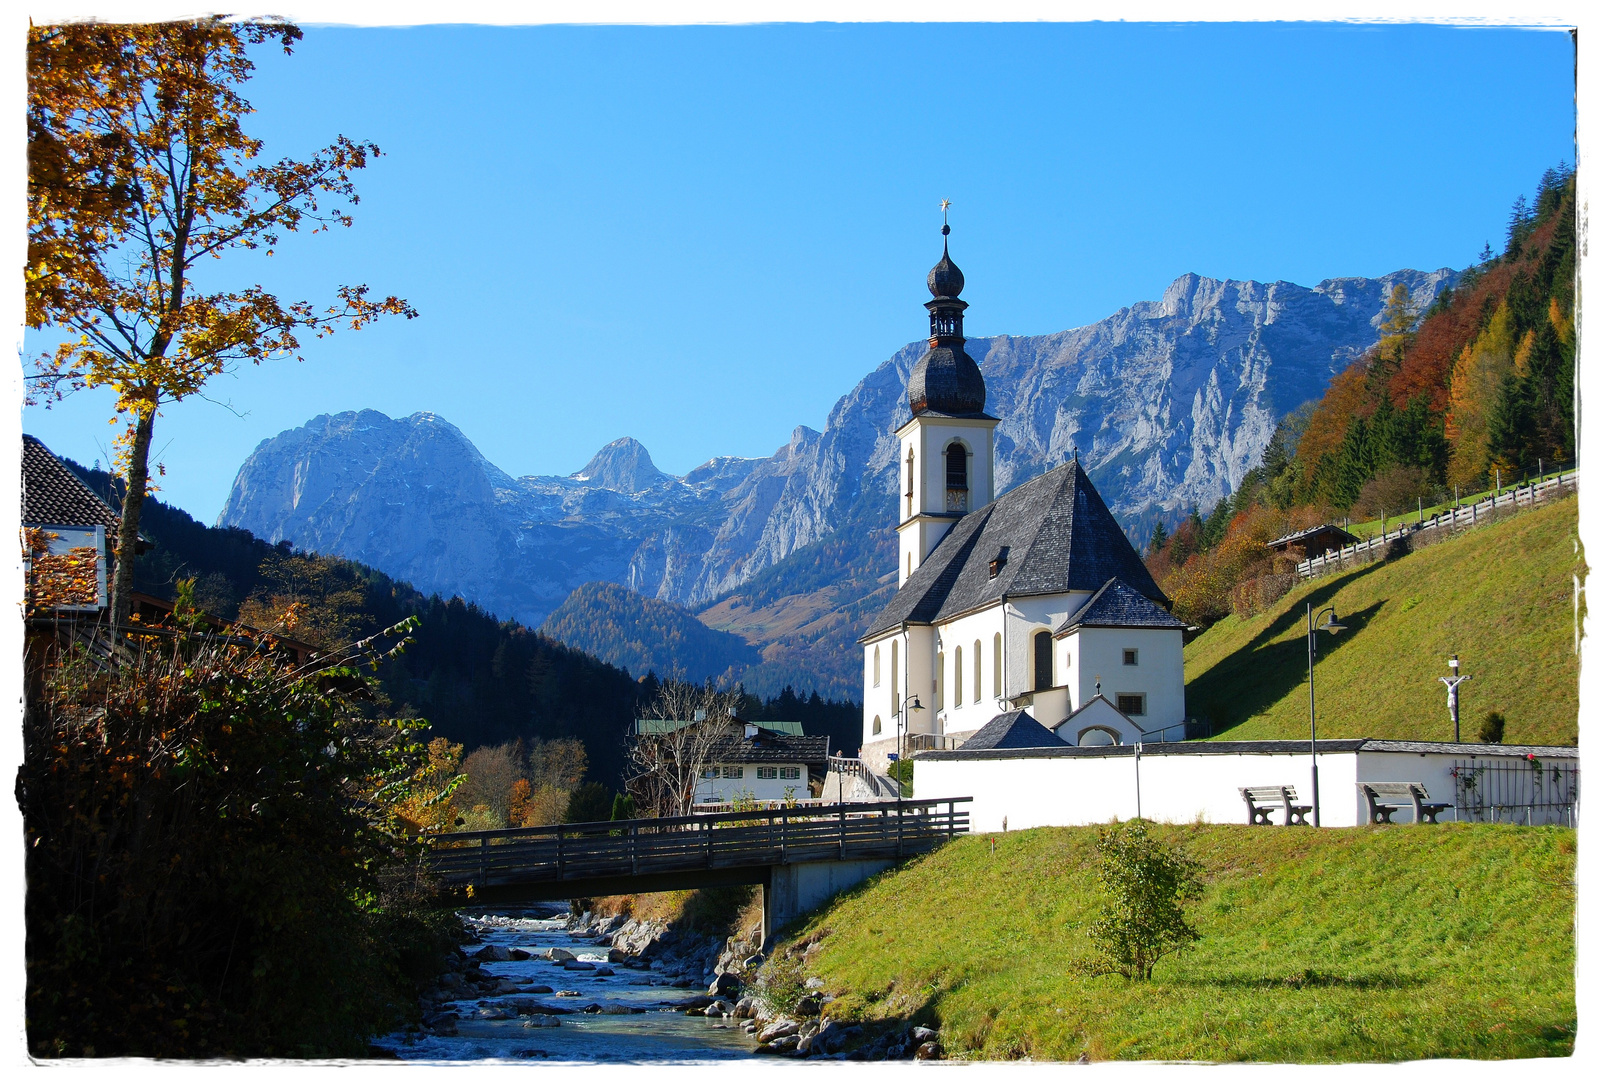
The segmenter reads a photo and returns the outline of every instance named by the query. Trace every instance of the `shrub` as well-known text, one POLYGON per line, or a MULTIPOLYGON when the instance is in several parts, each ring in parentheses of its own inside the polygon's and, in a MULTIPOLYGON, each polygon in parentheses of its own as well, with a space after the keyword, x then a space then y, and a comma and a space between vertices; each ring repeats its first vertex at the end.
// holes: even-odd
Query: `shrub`
POLYGON ((1200 894, 1199 865, 1183 853, 1150 837, 1143 819, 1099 831, 1096 848, 1098 856, 1097 879, 1103 895, 1103 907, 1088 933, 1101 958, 1090 969, 1097 974, 1119 973, 1133 980, 1148 981, 1157 960, 1190 946, 1200 934, 1184 920, 1181 903, 1200 894))
POLYGON ((594 781, 581 785, 572 795, 567 806, 564 820, 569 823, 603 821, 610 820, 610 812, 614 802, 613 792, 604 784, 594 781))
POLYGON ((1364 485, 1352 509, 1353 519, 1379 519, 1383 514, 1393 518, 1416 509, 1420 497, 1428 504, 1434 501, 1435 489, 1424 469, 1414 466, 1392 466, 1378 473, 1364 485))
POLYGON ((405 838, 396 809, 411 796, 410 781, 427 762, 427 750, 412 736, 424 723, 365 716, 366 682, 349 668, 291 671, 265 648, 182 635, 149 643, 114 667, 78 654, 51 663, 30 680, 18 792, 25 827, 27 1023, 30 1051, 37 1056, 361 1056, 368 1036, 393 1026, 415 1007, 416 981, 440 960, 435 946, 451 934, 450 922, 430 914, 416 870, 418 848, 405 838))
POLYGON ((1486 715, 1481 724, 1479 731, 1479 738, 1482 743, 1500 744, 1504 740, 1505 730, 1505 719, 1499 712, 1493 711, 1486 715))

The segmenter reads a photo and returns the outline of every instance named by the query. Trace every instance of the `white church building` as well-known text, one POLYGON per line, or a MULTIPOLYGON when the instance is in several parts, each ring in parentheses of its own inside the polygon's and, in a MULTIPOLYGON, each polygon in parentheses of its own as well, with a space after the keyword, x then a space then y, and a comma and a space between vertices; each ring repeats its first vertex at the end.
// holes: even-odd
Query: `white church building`
POLYGON ((1093 747, 1184 738, 1183 623, 1168 612, 1169 604, 1076 459, 997 497, 994 486, 994 433, 999 420, 985 412, 986 387, 978 366, 963 348, 964 278, 946 251, 928 275, 931 348, 912 370, 907 387, 912 417, 899 431, 899 589, 860 641, 864 650, 863 762, 882 771, 894 755, 958 747, 994 718, 998 735, 1026 714, 1067 745, 1093 747))

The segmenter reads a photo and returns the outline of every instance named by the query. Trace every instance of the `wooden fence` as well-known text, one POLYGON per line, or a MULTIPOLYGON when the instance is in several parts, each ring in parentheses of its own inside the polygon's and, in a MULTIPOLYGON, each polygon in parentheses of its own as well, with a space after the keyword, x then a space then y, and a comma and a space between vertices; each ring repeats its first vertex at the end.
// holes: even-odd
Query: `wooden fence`
POLYGON ((929 850, 968 831, 968 797, 937 800, 917 800, 756 811, 443 834, 435 838, 427 867, 446 883, 490 885, 568 881, 833 860, 899 858, 929 850))
POLYGON ((1537 482, 1513 488, 1475 503, 1441 512, 1408 525, 1403 519, 1395 528, 1383 527, 1381 535, 1298 563, 1296 570, 1300 576, 1310 578, 1351 565, 1382 558, 1391 544, 1405 538, 1431 539, 1443 530, 1468 528, 1501 513, 1529 508, 1577 489, 1578 471, 1568 471, 1537 482))

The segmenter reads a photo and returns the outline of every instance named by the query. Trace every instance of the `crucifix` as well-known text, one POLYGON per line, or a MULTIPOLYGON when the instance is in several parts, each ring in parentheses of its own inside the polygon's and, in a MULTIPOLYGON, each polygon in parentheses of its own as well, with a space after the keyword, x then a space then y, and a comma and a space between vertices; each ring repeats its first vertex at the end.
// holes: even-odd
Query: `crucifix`
POLYGON ((1448 699, 1448 707, 1454 727, 1454 742, 1461 742, 1459 718, 1459 685, 1463 682, 1472 679, 1472 675, 1458 675, 1459 659, 1454 653, 1448 663, 1453 674, 1449 677, 1439 677, 1439 681, 1443 682, 1447 687, 1448 699))

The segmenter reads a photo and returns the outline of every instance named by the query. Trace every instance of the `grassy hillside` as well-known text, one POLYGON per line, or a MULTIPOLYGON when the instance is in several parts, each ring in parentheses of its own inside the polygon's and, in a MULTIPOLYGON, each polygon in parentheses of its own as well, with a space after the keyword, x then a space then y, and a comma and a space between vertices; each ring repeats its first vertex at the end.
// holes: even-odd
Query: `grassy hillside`
POLYGON ((1308 734, 1306 604, 1316 611, 1331 603, 1350 631, 1334 637, 1321 631, 1316 676, 1320 736, 1451 739, 1452 730, 1439 677, 1448 673, 1445 659, 1455 651, 1474 678, 1461 689, 1462 736, 1472 742, 1487 711, 1505 715, 1507 743, 1575 744, 1578 731, 1578 685, 1573 576, 1585 573, 1577 542, 1577 500, 1570 497, 1543 508, 1507 517, 1386 564, 1377 563, 1303 584, 1257 616, 1223 618, 1186 647, 1187 710, 1194 716, 1211 718, 1215 737, 1229 739, 1298 738, 1308 734))
POLYGON ((1090 955, 1084 928, 1095 917, 1094 828, 1035 829, 992 837, 967 837, 854 890, 798 929, 798 941, 822 940, 802 974, 821 977, 838 999, 827 1007, 831 1015, 911 1019, 941 1028, 941 1042, 952 1056, 998 1059, 1163 1059, 1336 1061, 1570 1054, 1577 1021, 1574 991, 1574 832, 1565 829, 1475 825, 1321 830, 1200 826, 1153 826, 1154 834, 1180 844, 1205 867, 1205 893, 1190 911, 1202 939, 1192 952, 1160 962, 1149 985, 1077 974, 1077 964, 1090 955))

